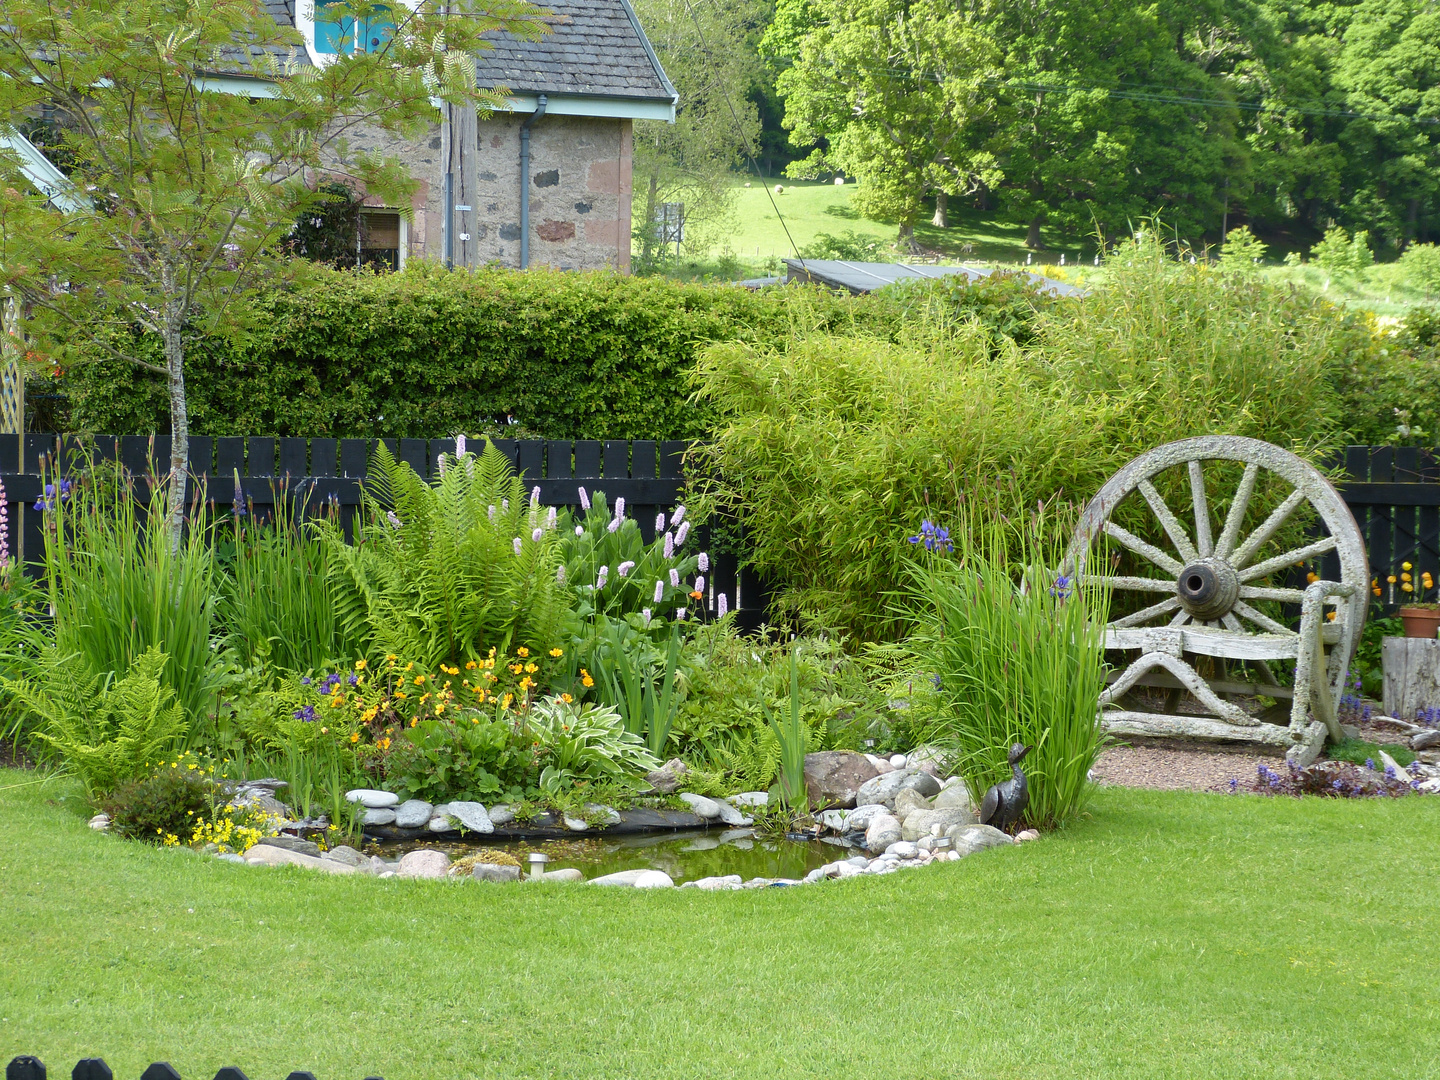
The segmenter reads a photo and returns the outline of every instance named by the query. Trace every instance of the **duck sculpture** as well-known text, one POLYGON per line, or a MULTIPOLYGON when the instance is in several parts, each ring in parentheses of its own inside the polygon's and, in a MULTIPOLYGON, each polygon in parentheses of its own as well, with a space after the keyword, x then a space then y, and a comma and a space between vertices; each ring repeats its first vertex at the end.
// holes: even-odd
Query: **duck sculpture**
POLYGON ((1016 742, 1010 749, 1008 759, 1012 772, 1012 778, 995 784, 986 792, 980 808, 979 819, 982 824, 989 825, 1008 833, 1028 806, 1029 796, 1027 779, 1019 764, 1031 747, 1016 742))

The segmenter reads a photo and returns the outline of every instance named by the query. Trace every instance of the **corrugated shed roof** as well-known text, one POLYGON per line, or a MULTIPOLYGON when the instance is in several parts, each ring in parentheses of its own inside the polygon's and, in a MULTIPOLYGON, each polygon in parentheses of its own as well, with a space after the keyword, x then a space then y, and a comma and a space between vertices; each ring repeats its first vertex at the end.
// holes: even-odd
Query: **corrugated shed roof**
POLYGON ((552 32, 537 41, 519 41, 503 33, 493 36, 494 48, 477 58, 477 79, 483 87, 506 86, 511 92, 640 98, 673 101, 677 94, 656 58, 634 12, 626 0, 538 0, 557 16, 552 32))
MULTIPOLYGON (((938 278, 961 275, 972 281, 989 276, 995 270, 985 267, 949 266, 859 262, 838 260, 784 259, 788 269, 787 280, 811 281, 845 289, 855 293, 869 292, 908 278, 938 278)), ((1087 291, 1028 271, 1022 271, 1036 286, 1059 296, 1085 296, 1087 291)))

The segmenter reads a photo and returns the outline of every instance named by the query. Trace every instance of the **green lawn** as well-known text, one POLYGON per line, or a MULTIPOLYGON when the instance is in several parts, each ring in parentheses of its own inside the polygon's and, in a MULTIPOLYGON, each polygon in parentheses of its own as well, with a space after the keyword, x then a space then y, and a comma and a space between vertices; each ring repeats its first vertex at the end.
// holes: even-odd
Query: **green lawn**
MULTIPOLYGON (((74 810, 33 786, 0 791, 0 908, 6 917, 0 979, 0 1053, 36 1053, 61 1077, 81 1055, 101 1055, 127 1080, 152 1059, 169 1059, 188 1080, 233 1062, 255 1080, 309 1067, 323 1080, 379 1075, 394 1080, 488 1077, 962 1077, 991 1078, 1431 1076, 1440 1057, 1440 799, 1342 803, 1102 790, 1086 820, 1039 843, 882 878, 741 893, 645 892, 561 885, 500 887, 321 876, 234 866, 182 851, 152 849, 92 833, 74 810)), ((27 776, 0 772, 0 788, 27 776)))

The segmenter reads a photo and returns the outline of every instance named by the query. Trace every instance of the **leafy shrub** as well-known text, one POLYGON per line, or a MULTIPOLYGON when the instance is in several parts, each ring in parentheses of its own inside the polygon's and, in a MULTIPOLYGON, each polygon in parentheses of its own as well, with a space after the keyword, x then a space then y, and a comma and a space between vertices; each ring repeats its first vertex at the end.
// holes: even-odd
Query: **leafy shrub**
POLYGON ((1045 547, 1043 528, 1031 525, 1015 571, 1005 556, 1005 540, 997 524, 973 525, 957 532, 959 544, 955 558, 937 551, 910 568, 910 607, 918 626, 910 641, 924 669, 933 673, 947 709, 937 735, 958 751, 955 762, 977 804, 991 785, 1011 775, 1006 753, 1018 741, 1032 748, 1024 764, 1031 794, 1025 820, 1037 825, 1059 824, 1079 810, 1089 786, 1087 775, 1105 741, 1095 708, 1105 684, 1103 658, 1106 596, 1055 574, 1059 551, 1045 547))
POLYGON ((414 726, 405 728, 392 753, 385 760, 385 775, 391 786, 405 798, 418 798, 435 803, 458 799, 489 802, 501 794, 512 800, 523 798, 536 779, 535 756, 514 723, 470 711, 449 717, 420 720, 414 726))
POLYGON ((70 659, 51 652, 44 659, 38 676, 21 680, 3 679, 3 684, 17 704, 42 722, 36 736, 80 780, 91 797, 106 794, 123 782, 138 776, 185 733, 184 715, 173 688, 163 684, 160 676, 168 657, 153 646, 136 659, 122 679, 106 673, 85 677, 70 659))
POLYGON ((1347 408, 1346 421, 1348 440, 1359 445, 1433 445, 1440 430, 1440 349, 1436 332, 1440 319, 1427 308, 1412 309, 1397 328, 1368 325, 1359 317, 1353 316, 1352 346, 1333 370, 1332 379, 1347 408))
POLYGON ((1373 255, 1368 244, 1368 233, 1360 229, 1351 236, 1343 227, 1336 225, 1327 229, 1321 241, 1317 242, 1312 249, 1312 260, 1323 269, 1332 272, 1358 274, 1373 264, 1373 255))
POLYGON ((1367 328, 1318 300, 1168 259, 1157 242, 1123 244, 1108 264, 1109 283, 1078 304, 1058 304, 1037 313, 1030 347, 1006 341, 994 349, 988 328, 970 321, 896 344, 862 336, 801 335, 784 351, 739 342, 704 349, 697 375, 700 396, 719 414, 718 434, 703 456, 702 471, 718 477, 712 493, 745 526, 753 563, 783 589, 778 601, 807 620, 872 640, 900 631, 885 598, 900 588, 907 527, 930 510, 954 506, 961 492, 988 496, 1002 480, 1009 509, 1053 498, 1084 501, 1136 454, 1173 439, 1208 433, 1247 435, 1285 445, 1314 460, 1334 445, 1340 426, 1340 406, 1327 378, 1354 341, 1369 342, 1367 328))
POLYGON ((1232 230, 1227 234, 1220 250, 1220 264, 1224 269, 1243 273, 1248 273, 1253 271, 1266 254, 1266 245, 1255 236, 1247 225, 1232 230))
POLYGON ((875 237, 851 229, 839 236, 821 232, 816 234, 812 242, 800 249, 798 253, 802 259, 883 262, 892 261, 884 243, 875 237))
POLYGON ((1408 282, 1415 287, 1423 290, 1428 296, 1440 293, 1440 245, 1412 243, 1405 250, 1398 261, 1400 270, 1408 282))
POLYGON ((162 844, 190 837, 198 824, 209 819, 214 800, 213 785, 206 772, 187 754, 170 763, 162 763, 147 775, 128 781, 117 788, 101 803, 101 809, 111 817, 111 829, 121 836, 162 844))
POLYGON ((331 590, 338 610, 337 625, 374 663, 389 653, 410 658, 427 671, 480 658, 493 646, 504 656, 515 643, 546 648, 559 637, 570 603, 559 571, 564 553, 554 510, 547 513, 525 491, 506 458, 489 443, 481 455, 467 455, 430 486, 380 444, 364 488, 362 514, 356 524, 355 543, 349 544, 336 521, 321 521, 315 525, 330 554, 331 590))
POLYGON ((616 710, 608 706, 582 705, 554 697, 536 703, 527 717, 527 727, 544 760, 539 782, 544 791, 553 795, 582 781, 621 781, 642 776, 661 764, 646 748, 640 737, 625 730, 624 721, 616 710))

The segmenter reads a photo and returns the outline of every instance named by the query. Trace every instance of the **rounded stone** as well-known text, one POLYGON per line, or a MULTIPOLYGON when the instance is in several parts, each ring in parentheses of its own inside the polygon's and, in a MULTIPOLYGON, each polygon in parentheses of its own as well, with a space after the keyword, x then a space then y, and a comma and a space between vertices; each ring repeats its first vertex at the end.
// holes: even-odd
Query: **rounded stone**
POLYGON ((666 872, 655 870, 648 870, 639 875, 634 882, 634 888, 674 888, 674 882, 666 872))
POLYGON ((352 803, 357 803, 368 808, 380 809, 394 807, 400 803, 400 799, 397 794, 371 789, 353 789, 346 792, 346 800, 352 803))
POLYGON ((406 853, 400 860, 396 870, 397 876, 413 878, 443 878, 447 875, 450 864, 450 857, 443 852, 431 849, 423 849, 406 853))
POLYGON ((895 769, 902 769, 906 767, 906 755, 902 754, 895 754, 890 757, 889 764, 895 769))

